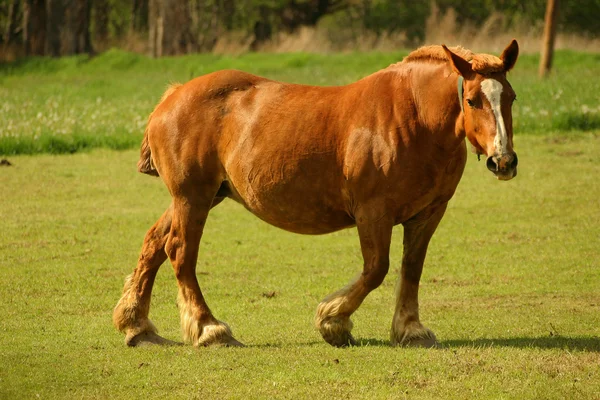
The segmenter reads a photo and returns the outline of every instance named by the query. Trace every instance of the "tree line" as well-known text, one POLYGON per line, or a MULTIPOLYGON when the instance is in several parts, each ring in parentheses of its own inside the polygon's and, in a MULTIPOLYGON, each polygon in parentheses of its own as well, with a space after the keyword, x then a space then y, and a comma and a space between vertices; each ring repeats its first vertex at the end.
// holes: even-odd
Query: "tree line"
MULTIPOLYGON (((434 3, 429 0, 0 0, 0 44, 6 48, 10 46, 20 50, 18 54, 57 56, 92 52, 104 44, 123 40, 129 35, 146 38, 148 52, 155 56, 211 51, 221 36, 235 31, 249 43, 250 49, 255 50, 281 32, 292 33, 304 26, 314 26, 324 21, 334 29, 353 29, 378 35, 403 31, 409 44, 421 44, 425 35, 425 21, 435 5, 443 12, 451 8, 455 9, 458 23, 482 24, 495 12, 500 12, 507 16, 505 29, 509 30, 513 24, 542 24, 547 0, 438 0, 434 3)), ((594 16, 600 15, 600 0, 561 0, 558 21, 559 30, 594 36, 600 35, 600 25, 594 16)))

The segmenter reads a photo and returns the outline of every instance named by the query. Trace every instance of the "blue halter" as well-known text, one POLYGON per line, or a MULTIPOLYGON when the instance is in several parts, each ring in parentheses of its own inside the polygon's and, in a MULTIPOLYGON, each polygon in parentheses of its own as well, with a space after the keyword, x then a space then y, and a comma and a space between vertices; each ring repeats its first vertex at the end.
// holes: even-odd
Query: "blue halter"
MULTIPOLYGON (((457 83, 457 88, 459 100, 460 108, 461 106, 461 111, 464 115, 463 96, 464 87, 463 85, 464 81, 463 77, 459 75, 457 83)), ((479 162, 481 154, 478 153, 477 156, 479 162)))
POLYGON ((458 92, 459 102, 461 109, 461 110, 464 114, 463 99, 463 90, 464 90, 463 86, 464 78, 460 75, 459 74, 457 85, 458 92))

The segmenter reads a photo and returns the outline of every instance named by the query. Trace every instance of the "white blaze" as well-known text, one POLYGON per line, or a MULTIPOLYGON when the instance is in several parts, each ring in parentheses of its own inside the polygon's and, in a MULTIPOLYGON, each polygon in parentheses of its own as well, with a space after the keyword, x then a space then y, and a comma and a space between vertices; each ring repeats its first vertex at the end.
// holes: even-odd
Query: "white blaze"
POLYGON ((492 111, 495 117, 496 123, 496 135, 494 141, 494 145, 499 157, 505 154, 507 149, 508 137, 501 110, 501 95, 503 88, 501 83, 494 79, 484 79, 481 84, 482 91, 490 103, 492 111))

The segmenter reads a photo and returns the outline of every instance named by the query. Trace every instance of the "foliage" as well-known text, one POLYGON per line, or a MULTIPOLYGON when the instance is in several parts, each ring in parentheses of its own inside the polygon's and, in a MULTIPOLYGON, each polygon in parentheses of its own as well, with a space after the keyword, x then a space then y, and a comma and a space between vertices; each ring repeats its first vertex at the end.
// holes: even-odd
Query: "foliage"
MULTIPOLYGON (((519 177, 509 182, 499 182, 471 154, 466 173, 430 246, 420 289, 421 318, 441 339, 441 350, 389 348, 388 335, 394 308, 394 290, 402 249, 402 227, 395 228, 390 271, 382 286, 371 294, 354 317, 354 332, 361 346, 339 350, 324 343, 311 324, 315 308, 322 297, 344 285, 360 271, 362 261, 355 229, 322 236, 295 235, 270 227, 228 199, 213 210, 208 218, 197 268, 202 289, 216 316, 228 322, 239 339, 249 346, 242 349, 213 349, 185 347, 128 349, 111 323, 111 312, 119 297, 125 275, 133 270, 145 232, 169 204, 169 195, 160 180, 136 173, 137 150, 122 152, 99 151, 58 157, 45 155, 9 157, 13 167, 0 167, 2 179, 0 247, 0 398, 250 398, 454 399, 475 398, 552 399, 596 399, 600 390, 600 326, 598 237, 600 233, 599 137, 579 133, 566 140, 560 131, 543 136, 516 136, 515 141, 520 158, 519 177)), ((178 341, 180 336, 174 275, 167 261, 157 276, 150 315, 164 336, 178 341)))
POLYGON ((366 2, 362 4, 362 9, 358 5, 359 13, 362 17, 364 28, 377 34, 381 34, 385 32, 405 32, 410 42, 417 43, 421 43, 425 36, 425 21, 430 12, 429 2, 412 1, 408 0, 400 1, 376 0, 371 2, 366 2))
MULTIPOLYGON (((451 8, 455 9, 460 23, 470 22, 479 25, 484 23, 493 12, 499 12, 505 15, 508 30, 513 27, 515 22, 522 22, 543 25, 547 0, 532 0, 528 1, 514 0, 480 0, 476 1, 470 0, 436 0, 435 2, 443 11, 451 8)), ((600 15, 600 2, 596 0, 561 0, 559 7, 559 17, 558 21, 561 31, 574 32, 584 34, 591 34, 596 36, 600 34, 600 28, 594 15, 600 15)))
MULTIPOLYGON (((331 35, 351 29, 360 33, 380 35, 400 32, 406 35, 406 45, 421 44, 424 38, 427 18, 437 9, 443 12, 453 9, 460 25, 465 24, 481 26, 496 13, 503 15, 503 31, 525 26, 542 27, 547 0, 533 0, 526 2, 519 0, 437 0, 433 2, 402 0, 172 0, 170 9, 184 9, 189 18, 185 19, 184 27, 168 27, 164 29, 185 29, 181 41, 187 41, 190 46, 180 46, 188 51, 210 51, 224 33, 238 33, 238 42, 250 42, 255 43, 272 39, 279 31, 291 32, 301 26, 314 25, 326 19, 331 35)), ((133 34, 147 38, 149 23, 149 0, 102 0, 91 2, 91 26, 92 39, 104 49, 106 43, 122 43, 133 34), (108 26, 99 27, 100 23, 108 26)), ((600 13, 600 2, 596 0, 560 0, 559 31, 597 37, 600 33, 597 17, 600 13)), ((13 30, 9 36, 7 29, 10 23, 9 6, 13 0, 0 0, 0 45, 13 36, 22 41, 23 0, 19 0, 13 23, 13 30)))
MULTIPOLYGON (((297 53, 293 54, 246 54, 238 57, 198 54, 172 58, 153 59, 119 50, 111 50, 96 57, 79 56, 56 59, 34 58, 22 59, 14 63, 0 64, 0 95, 4 100, 0 107, 0 154, 69 153, 98 147, 117 148, 135 148, 139 145, 147 117, 168 83, 176 81, 184 82, 193 77, 224 68, 236 68, 283 81, 322 85, 334 85, 350 83, 402 59, 406 51, 395 53, 360 53, 321 55, 297 53)), ((519 97, 513 109, 515 131, 519 134, 541 134, 551 131, 583 130, 600 131, 600 105, 598 101, 600 90, 600 56, 560 50, 555 56, 556 74, 543 81, 537 78, 538 55, 522 55, 509 78, 519 97)))

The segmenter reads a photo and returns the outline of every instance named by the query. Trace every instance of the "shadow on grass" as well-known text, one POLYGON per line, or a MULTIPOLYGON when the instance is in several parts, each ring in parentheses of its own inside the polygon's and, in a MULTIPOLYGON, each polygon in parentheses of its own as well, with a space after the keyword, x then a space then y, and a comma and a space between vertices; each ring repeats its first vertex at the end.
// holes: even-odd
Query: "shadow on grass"
MULTIPOLYGON (((543 337, 527 337, 505 338, 486 338, 471 340, 448 340, 440 342, 440 349, 447 349, 463 347, 482 348, 499 348, 503 347, 526 348, 551 349, 559 349, 581 351, 600 352, 600 337, 595 336, 585 337, 580 337, 547 336, 543 337)), ((391 347, 390 341, 372 338, 358 338, 356 346, 361 347, 391 347)))
MULTIPOLYGON (((383 340, 372 338, 356 338, 357 345, 351 347, 390 347, 390 340, 383 340)), ((246 347, 253 348, 283 348, 288 346, 288 344, 280 343, 266 343, 262 344, 246 344, 246 347)), ((323 340, 315 340, 313 341, 301 342, 293 343, 300 347, 330 346, 323 340)))
POLYGON ((356 346, 359 347, 390 347, 391 345, 390 341, 389 340, 385 340, 372 338, 357 338, 356 341, 357 342, 356 346))
POLYGON ((554 336, 552 337, 547 336, 543 337, 528 337, 506 338, 491 339, 487 338, 472 340, 449 340, 441 342, 441 348, 455 348, 459 347, 488 348, 503 347, 526 348, 555 349, 600 352, 600 337, 572 337, 554 336))

